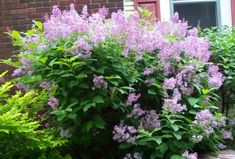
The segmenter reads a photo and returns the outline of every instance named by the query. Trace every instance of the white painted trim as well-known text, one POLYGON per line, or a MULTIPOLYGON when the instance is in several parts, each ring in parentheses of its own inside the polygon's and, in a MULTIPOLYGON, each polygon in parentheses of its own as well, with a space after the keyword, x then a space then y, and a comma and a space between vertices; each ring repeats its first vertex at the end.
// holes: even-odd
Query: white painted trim
MULTIPOLYGON (((231 5, 231 1, 229 0, 220 0, 220 8, 219 6, 220 11, 218 12, 222 15, 220 15, 221 25, 225 25, 232 26, 232 22, 231 5)), ((170 19, 171 17, 171 0, 160 0, 160 7, 161 21, 166 21, 170 19)), ((135 9, 134 4, 134 0, 123 0, 124 6, 124 10, 126 15, 128 15, 133 14, 133 13, 135 9)), ((193 2, 212 1, 217 1, 215 0, 181 0, 176 3, 181 3, 187 1, 193 2)))
POLYGON ((160 9, 161 21, 166 21, 170 19, 171 17, 171 11, 170 4, 170 0, 160 0, 160 9))
POLYGON ((127 16, 128 16, 134 13, 135 8, 134 5, 134 0, 123 0, 124 7, 124 11, 127 16))
POLYGON ((232 14, 231 5, 231 1, 229 0, 220 0, 220 5, 221 21, 221 25, 233 26, 232 25, 232 14))
POLYGON ((176 0, 178 1, 174 1, 174 4, 189 3, 193 3, 204 2, 216 2, 216 0, 176 0))

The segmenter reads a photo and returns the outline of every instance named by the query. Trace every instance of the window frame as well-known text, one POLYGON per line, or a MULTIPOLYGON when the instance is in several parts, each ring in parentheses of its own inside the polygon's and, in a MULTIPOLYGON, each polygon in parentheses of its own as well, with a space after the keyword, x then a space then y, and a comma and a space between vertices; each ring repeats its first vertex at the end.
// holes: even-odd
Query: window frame
POLYGON ((200 3, 207 2, 215 2, 216 4, 215 13, 216 11, 216 27, 220 27, 221 25, 221 17, 220 4, 220 0, 180 0, 176 2, 173 1, 175 0, 170 0, 170 12, 172 17, 174 14, 174 4, 178 4, 191 3, 198 3, 202 2, 200 3))

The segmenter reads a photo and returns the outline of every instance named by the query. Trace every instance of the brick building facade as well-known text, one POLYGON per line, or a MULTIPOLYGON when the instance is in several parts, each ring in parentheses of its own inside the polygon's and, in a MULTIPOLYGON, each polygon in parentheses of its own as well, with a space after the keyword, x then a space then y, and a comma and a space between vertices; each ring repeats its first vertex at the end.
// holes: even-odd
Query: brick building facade
POLYGON ((32 19, 43 21, 45 13, 50 13, 51 9, 53 5, 58 5, 62 9, 67 9, 70 3, 73 3, 78 11, 80 11, 84 5, 87 5, 90 12, 95 12, 100 8, 104 6, 110 10, 110 12, 120 10, 118 9, 123 9, 123 0, 1 0, 0 5, 0 59, 6 58, 10 57, 13 50, 12 44, 11 43, 11 39, 4 34, 3 32, 7 31, 8 28, 22 31, 30 28, 32 24, 32 19))

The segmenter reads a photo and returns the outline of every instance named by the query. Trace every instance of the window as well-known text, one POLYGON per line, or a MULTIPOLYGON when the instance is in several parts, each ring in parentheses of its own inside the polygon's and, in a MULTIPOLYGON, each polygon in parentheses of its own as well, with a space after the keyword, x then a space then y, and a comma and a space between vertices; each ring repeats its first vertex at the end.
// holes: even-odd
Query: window
POLYGON ((173 12, 178 12, 180 16, 181 19, 184 19, 188 21, 189 25, 195 27, 199 25, 199 26, 203 28, 207 27, 218 26, 219 22, 218 6, 218 0, 172 0, 173 4, 172 8, 173 10, 173 12))

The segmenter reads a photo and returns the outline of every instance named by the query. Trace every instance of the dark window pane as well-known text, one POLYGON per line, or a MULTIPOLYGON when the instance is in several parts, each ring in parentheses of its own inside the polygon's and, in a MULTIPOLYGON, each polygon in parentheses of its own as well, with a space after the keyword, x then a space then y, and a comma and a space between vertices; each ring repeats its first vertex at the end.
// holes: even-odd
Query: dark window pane
POLYGON ((216 26, 216 2, 200 2, 196 3, 186 3, 174 4, 174 12, 178 12, 180 16, 181 20, 182 19, 184 18, 187 22, 188 21, 190 26, 194 26, 194 27, 198 25, 199 22, 201 24, 199 25, 203 28, 207 27, 216 26))

